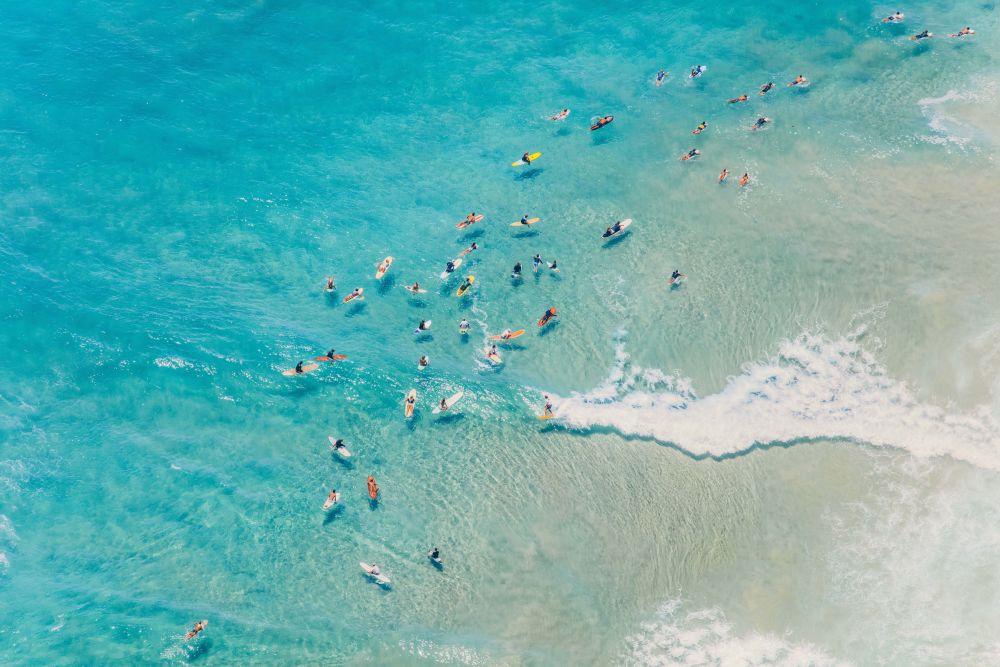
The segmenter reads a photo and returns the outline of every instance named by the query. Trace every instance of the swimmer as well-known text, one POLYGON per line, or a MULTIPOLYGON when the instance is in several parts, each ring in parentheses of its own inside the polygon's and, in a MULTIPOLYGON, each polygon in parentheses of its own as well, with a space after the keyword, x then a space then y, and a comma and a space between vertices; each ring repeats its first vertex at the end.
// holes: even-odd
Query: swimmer
POLYGON ((724 168, 720 173, 718 178, 718 182, 721 183, 725 181, 728 177, 729 173, 728 169, 724 168))
POLYGON ((551 261, 553 262, 548 263, 548 267, 551 271, 555 272, 559 272, 559 268, 558 268, 556 260, 551 261))
POLYGON ((430 364, 426 356, 421 356, 418 362, 418 369, 423 370, 430 364))
POLYGON ((435 547, 429 552, 429 557, 433 560, 437 562, 441 562, 439 548, 435 547))
POLYGON ((208 620, 203 620, 196 623, 192 629, 186 634, 185 639, 190 640, 197 636, 200 633, 205 630, 208 624, 208 620))
POLYGON ((473 251, 478 249, 478 246, 474 241, 471 245, 460 253, 460 256, 464 256, 472 252, 473 251))
POLYGON ((700 76, 706 71, 707 67, 703 65, 698 65, 692 69, 690 73, 690 78, 696 78, 700 76))
POLYGON ((958 33, 950 34, 949 33, 949 37, 961 37, 975 34, 974 30, 967 26, 959 31, 958 33))
POLYGON ((898 10, 895 14, 890 15, 882 19, 882 23, 896 23, 904 21, 904 14, 898 10))
POLYGON ((697 135, 703 132, 707 127, 707 121, 702 121, 692 132, 693 135, 697 135))
POLYGON ((328 292, 337 290, 336 289, 334 276, 330 276, 326 278, 326 288, 325 288, 328 292))
POLYGON ((475 217, 476 219, 476 212, 474 211, 469 214, 468 214, 466 220, 465 218, 465 222, 472 223, 476 222, 475 217))
POLYGON ((570 111, 567 107, 560 112, 555 115, 550 117, 549 120, 556 121, 563 120, 569 115, 570 111))
POLYGON ((377 577, 381 576, 381 572, 379 567, 375 564, 373 563, 370 570, 370 574, 376 577, 377 577))
POLYGON ((536 254, 532 260, 533 270, 536 274, 542 262, 542 260, 539 254, 536 254))
POLYGON ((748 173, 744 173, 739 180, 739 185, 740 187, 744 187, 748 182, 749 181, 749 177, 748 173))
POLYGON ((757 130, 761 128, 771 120, 765 117, 759 117, 755 123, 751 128, 751 130, 757 130))
POLYGON ((679 158, 682 161, 687 161, 692 159, 701 155, 701 151, 697 149, 691 149, 689 152, 679 158))
POLYGON ((514 264, 511 276, 513 278, 521 278, 522 266, 519 261, 514 264))
POLYGON ((655 80, 655 84, 657 87, 661 86, 663 82, 670 74, 664 70, 660 70, 657 74, 655 80))
POLYGON ((728 104, 744 102, 748 101, 748 97, 746 94, 742 94, 735 98, 730 99, 726 102, 730 103, 728 104))
POLYGON ((788 87, 792 87, 807 84, 808 82, 803 75, 799 74, 793 81, 788 84, 787 83, 788 87))
POLYGON ((760 96, 763 96, 771 90, 775 86, 774 82, 768 82, 760 87, 760 96))

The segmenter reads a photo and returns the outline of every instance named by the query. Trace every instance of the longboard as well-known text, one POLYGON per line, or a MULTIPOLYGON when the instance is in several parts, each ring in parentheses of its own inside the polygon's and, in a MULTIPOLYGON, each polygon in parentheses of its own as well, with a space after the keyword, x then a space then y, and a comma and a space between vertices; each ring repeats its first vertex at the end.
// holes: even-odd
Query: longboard
POLYGON ((619 222, 619 229, 616 231, 612 231, 609 235, 606 230, 602 235, 602 238, 611 238, 625 231, 632 223, 632 219, 628 218, 619 222))
POLYGON ((348 355, 341 354, 337 354, 332 357, 326 356, 319 356, 314 358, 315 361, 322 361, 324 362, 329 361, 331 362, 346 359, 348 355))
POLYGON ((382 574, 376 575, 372 573, 372 566, 364 562, 360 562, 360 566, 369 577, 376 583, 382 585, 386 585, 391 583, 390 579, 382 574))
POLYGON ((506 339, 501 335, 496 335, 490 336, 490 340, 511 340, 519 337, 525 333, 525 329, 521 329, 512 332, 506 339))
POLYGON ((359 288, 357 294, 352 293, 345 297, 342 302, 346 304, 350 302, 355 299, 364 300, 364 292, 363 288, 359 288))
MULTIPOLYGON (((449 409, 455 405, 464 395, 464 391, 459 391, 444 401, 449 409)), ((440 405, 439 405, 432 410, 433 414, 438 414, 442 412, 440 405)))
POLYGON ((483 213, 478 215, 474 216, 472 220, 464 220, 459 222, 456 226, 457 229, 463 229, 475 223, 481 221, 484 217, 483 213))
POLYGON ((302 373, 296 372, 295 368, 282 371, 283 375, 290 376, 301 375, 318 369, 318 364, 308 364, 302 366, 302 373))
POLYGON ((375 276, 376 279, 381 279, 390 268, 394 260, 393 256, 387 256, 384 261, 380 264, 378 266, 375 276))

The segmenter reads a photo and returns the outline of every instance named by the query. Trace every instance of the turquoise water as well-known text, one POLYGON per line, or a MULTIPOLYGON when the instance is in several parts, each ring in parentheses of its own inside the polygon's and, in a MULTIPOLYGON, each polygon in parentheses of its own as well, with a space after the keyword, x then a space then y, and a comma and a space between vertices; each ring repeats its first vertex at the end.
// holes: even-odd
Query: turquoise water
POLYGON ((338 4, 257 2, 252 4, 7 3, 0 33, 1 342, 0 394, 0 661, 6 664, 1000 664, 996 525, 1000 455, 1000 242, 996 155, 1000 139, 997 21, 993 4, 922 2, 905 8, 905 26, 878 24, 895 7, 860 3, 708 7, 695 3, 338 4), (459 273, 478 277, 470 297, 459 300, 437 274, 472 240, 480 245, 459 273), (482 360, 482 333, 526 327, 497 369, 482 360), (350 358, 301 378, 279 373, 332 347, 350 358), (377 562, 394 582, 386 591, 363 578, 358 561, 377 562), (432 416, 433 402, 462 388, 467 396, 451 416, 432 416), (629 236, 602 244, 603 228, 626 216, 636 221, 629 236), (327 435, 343 436, 354 453, 348 464, 330 455, 327 435), (544 391, 556 395, 557 422, 536 422, 544 391), (325 517, 320 508, 331 487, 343 491, 343 508, 325 517), (402 398, 410 387, 420 392, 415 419, 403 420, 402 398), (529 271, 533 254, 559 261, 560 274, 529 271), (367 474, 378 477, 383 500, 374 508, 364 493, 367 474), (526 150, 544 153, 530 169, 508 166, 526 150), (453 226, 473 209, 487 218, 463 233, 453 226), (507 226, 526 212, 543 220, 526 232, 507 226), (542 333, 533 324, 552 305, 559 322, 542 333), (386 254, 396 260, 382 284, 372 274, 386 254), (196 642, 182 637, 201 618, 211 625, 196 642), (944 37, 970 23, 978 34, 965 42, 944 37), (690 276, 679 290, 665 287, 674 267, 690 276), (591 134, 590 118, 611 113, 615 123, 591 134), (438 572, 423 555, 436 544, 446 565, 438 572), (357 286, 368 298, 353 307, 339 300, 357 286), (927 27, 938 37, 916 45, 905 37, 927 27), (400 289, 416 279, 430 291, 419 299, 400 289), (800 71, 814 83, 803 90, 784 87, 800 71), (411 335, 420 319, 433 319, 432 336, 411 335), (774 119, 763 132, 748 131, 758 114, 774 119), (455 331, 462 316, 474 323, 468 340, 455 331), (508 278, 515 260, 526 266, 522 283, 508 278), (321 288, 333 273, 339 290, 331 299, 321 288), (546 120, 564 106, 573 110, 565 123, 546 120), (764 99, 755 90, 768 79, 779 85, 764 99), (693 146, 704 152, 697 162, 677 159, 693 146), (685 75, 696 63, 710 67, 697 81, 685 75), (659 68, 672 73, 662 88, 651 83, 659 68))

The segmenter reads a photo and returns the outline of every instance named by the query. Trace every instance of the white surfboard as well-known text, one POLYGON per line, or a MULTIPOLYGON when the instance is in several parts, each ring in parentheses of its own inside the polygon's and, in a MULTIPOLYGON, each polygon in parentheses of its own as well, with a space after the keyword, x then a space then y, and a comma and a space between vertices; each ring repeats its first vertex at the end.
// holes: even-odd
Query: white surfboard
POLYGON ((452 274, 461 266, 464 261, 460 257, 453 260, 453 270, 449 272, 446 270, 441 273, 440 276, 441 279, 446 279, 452 274))
POLYGON ((338 491, 333 499, 327 498, 322 508, 325 511, 327 511, 340 501, 341 495, 338 491))
POLYGON ((333 436, 328 436, 328 439, 334 452, 344 458, 351 458, 351 452, 345 447, 336 448, 335 444, 338 439, 333 436))
MULTIPOLYGON (((448 409, 454 406, 464 395, 464 391, 459 391, 444 401, 448 409)), ((438 414, 442 412, 440 404, 434 408, 432 412, 435 414, 438 414)))
POLYGON ((362 561, 360 565, 362 569, 366 574, 369 577, 376 583, 380 585, 387 585, 391 583, 390 579, 383 574, 375 575, 372 571, 372 566, 362 561))

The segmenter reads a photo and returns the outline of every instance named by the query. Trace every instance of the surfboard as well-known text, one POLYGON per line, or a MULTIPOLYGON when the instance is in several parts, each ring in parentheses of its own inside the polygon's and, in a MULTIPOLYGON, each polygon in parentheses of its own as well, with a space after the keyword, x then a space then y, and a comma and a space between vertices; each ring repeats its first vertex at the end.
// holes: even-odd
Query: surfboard
POLYGON ((464 220, 459 222, 456 226, 457 229, 463 229, 475 223, 481 221, 484 217, 483 213, 478 215, 474 216, 472 220, 464 220))
POLYGON ((534 224, 540 221, 540 218, 534 217, 535 218, 530 218, 525 222, 518 221, 511 223, 511 227, 529 226, 534 224))
POLYGON ((332 357, 324 356, 319 356, 314 358, 315 361, 324 361, 322 362, 331 361, 329 362, 345 359, 347 358, 347 355, 341 354, 337 354, 332 357))
POLYGON ((283 375, 288 376, 292 376, 304 374, 315 370, 319 367, 318 364, 308 364, 302 366, 302 372, 298 373, 294 368, 288 370, 282 371, 283 375))
MULTIPOLYGON (((459 391, 444 401, 449 409, 455 405, 464 395, 464 391, 459 391)), ((442 412, 439 404, 432 411, 433 414, 438 414, 442 412)))
POLYGON ((334 452, 340 456, 344 458, 351 458, 351 453, 346 447, 337 448, 335 443, 338 439, 333 436, 328 436, 328 439, 334 452))
POLYGON ((387 256, 379 266, 375 274, 375 279, 381 279, 390 268, 394 260, 393 256, 387 256))
POLYGON ((376 583, 380 585, 387 585, 391 583, 390 579, 383 574, 375 575, 372 571, 372 566, 362 561, 360 565, 363 570, 366 574, 369 577, 376 583))
POLYGON ((335 494, 334 499, 327 498, 322 507, 323 511, 327 511, 340 501, 341 494, 339 492, 335 494))
POLYGON ((364 288, 358 288, 358 293, 354 294, 353 292, 343 299, 343 303, 348 303, 355 299, 364 300, 364 288))
POLYGON ((475 276, 470 274, 467 278, 467 284, 463 283, 463 285, 458 288, 455 294, 457 297, 461 297, 468 292, 472 285, 475 281, 475 276))
POLYGON ((537 416, 537 419, 542 420, 547 420, 552 419, 556 417, 556 415, 552 414, 545 414, 537 416))
POLYGON ((499 354, 490 354, 489 348, 484 349, 484 353, 487 358, 492 364, 497 365, 502 364, 502 359, 499 354))
POLYGON ((415 389, 411 389, 407 394, 406 399, 407 399, 404 403, 404 409, 405 417, 408 418, 412 417, 416 398, 417 398, 417 393, 415 389), (410 403, 409 399, 413 398, 414 403, 410 403))
POLYGON ((460 257, 453 260, 453 267, 452 271, 445 270, 440 274, 440 278, 444 280, 448 278, 452 273, 462 265, 463 261, 460 257))
POLYGON ((369 476, 367 484, 368 491, 369 495, 372 500, 378 500, 379 493, 379 489, 377 484, 372 476, 369 476))
MULTIPOLYGON (((529 154, 529 159, 533 162, 542 156, 542 152, 539 152, 529 154)), ((522 160, 518 160, 510 164, 513 167, 522 166, 530 163, 527 163, 522 160)))
POLYGON ((519 337, 525 333, 525 329, 518 329, 520 330, 512 331, 509 337, 505 339, 500 335, 496 335, 490 336, 490 340, 512 340, 519 337))
POLYGON ((606 230, 602 235, 603 238, 610 238, 615 236, 625 231, 632 223, 632 219, 626 219, 619 222, 619 227, 618 231, 613 231, 609 234, 606 230))

